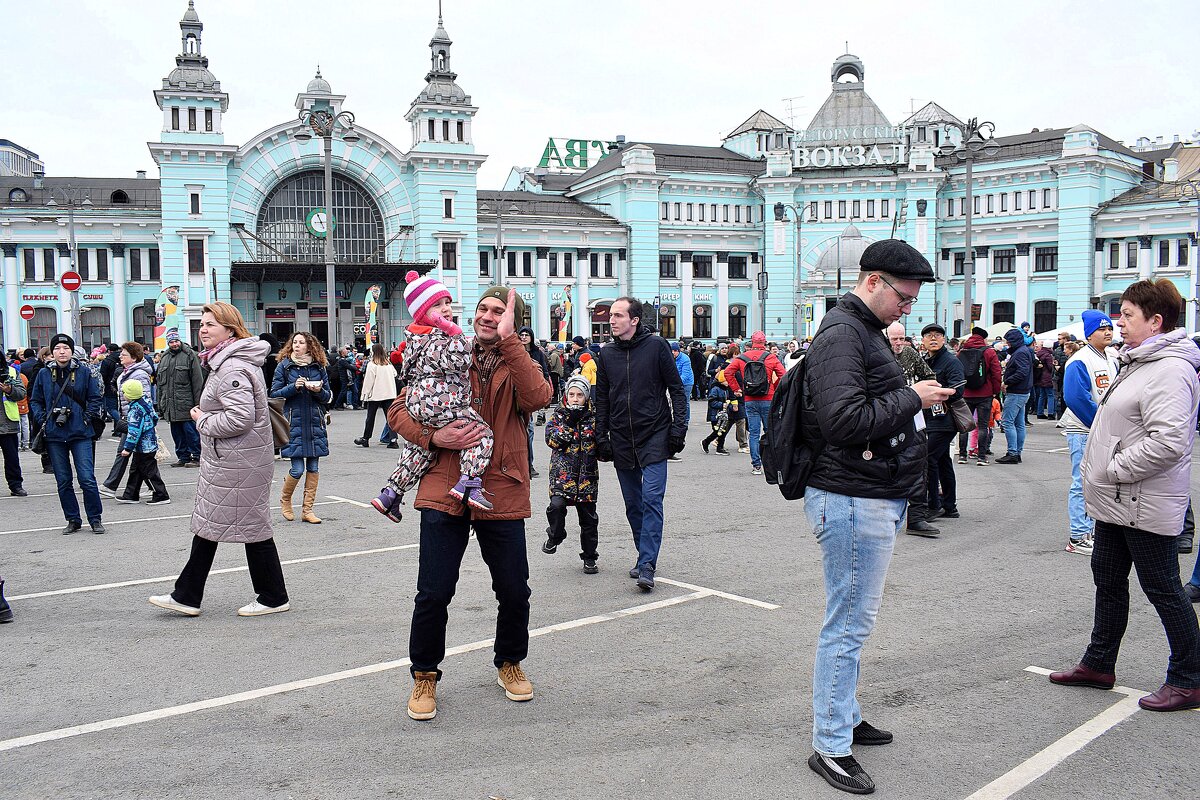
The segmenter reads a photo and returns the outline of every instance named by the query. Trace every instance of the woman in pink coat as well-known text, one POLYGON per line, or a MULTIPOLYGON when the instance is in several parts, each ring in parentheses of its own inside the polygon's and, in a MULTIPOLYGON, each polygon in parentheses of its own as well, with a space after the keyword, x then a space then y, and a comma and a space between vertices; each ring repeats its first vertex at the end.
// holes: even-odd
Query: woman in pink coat
POLYGON ((150 604, 188 616, 199 616, 204 587, 219 542, 244 543, 256 599, 238 610, 239 616, 256 616, 286 611, 290 608, 280 561, 274 540, 269 506, 274 467, 273 440, 267 409, 267 395, 261 368, 270 351, 270 344, 251 335, 235 306, 220 301, 204 306, 199 336, 203 349, 200 359, 211 371, 198 404, 190 413, 202 438, 200 471, 191 526, 193 537, 190 557, 171 594, 151 597, 150 604))

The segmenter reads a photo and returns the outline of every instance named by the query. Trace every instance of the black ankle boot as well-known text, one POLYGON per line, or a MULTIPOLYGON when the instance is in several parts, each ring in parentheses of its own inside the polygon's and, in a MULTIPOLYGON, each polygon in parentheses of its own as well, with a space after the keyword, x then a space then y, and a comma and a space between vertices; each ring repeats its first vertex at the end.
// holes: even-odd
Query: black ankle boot
POLYGON ((13 622, 13 613, 9 604, 5 599, 3 595, 4 581, 0 578, 0 624, 5 623, 13 622))

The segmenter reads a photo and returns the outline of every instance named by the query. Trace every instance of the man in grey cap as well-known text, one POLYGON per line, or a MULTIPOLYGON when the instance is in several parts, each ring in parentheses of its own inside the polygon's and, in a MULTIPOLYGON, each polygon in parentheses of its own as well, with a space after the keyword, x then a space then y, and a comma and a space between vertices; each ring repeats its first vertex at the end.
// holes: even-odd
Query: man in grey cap
POLYGON ((896 536, 905 516, 907 503, 926 468, 918 432, 925 422, 920 410, 948 400, 955 392, 927 379, 910 384, 881 329, 910 312, 922 284, 936 280, 928 262, 918 251, 899 239, 872 243, 862 254, 857 284, 824 318, 806 357, 805 404, 800 423, 816 454, 804 499, 805 511, 822 551, 827 608, 817 647, 813 680, 814 750, 808 765, 834 787, 850 793, 872 793, 875 784, 851 754, 851 745, 889 744, 893 735, 864 721, 856 696, 860 656, 881 604, 883 587, 896 536))

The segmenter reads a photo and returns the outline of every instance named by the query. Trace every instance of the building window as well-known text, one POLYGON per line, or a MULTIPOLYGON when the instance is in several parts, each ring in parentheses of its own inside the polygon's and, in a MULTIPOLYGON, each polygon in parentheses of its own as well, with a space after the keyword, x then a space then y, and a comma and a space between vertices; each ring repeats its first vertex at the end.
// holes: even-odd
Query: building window
POLYGON ((843 200, 838 200, 838 219, 845 219, 847 210, 847 203, 843 200))
POLYGON ((973 198, 973 206, 972 210, 973 214, 978 215, 981 213, 981 197, 976 194, 973 198))
POLYGON ((1015 325, 1015 303, 1008 301, 998 301, 993 304, 993 313, 992 317, 993 323, 998 323, 1007 322, 1015 325))
POLYGON ((1120 244, 1115 242, 1109 244, 1109 269, 1114 270, 1120 270, 1120 244))
POLYGON ((36 281, 36 250, 26 248, 23 250, 24 272, 24 281, 27 283, 36 281))
POLYGON ((450 129, 449 120, 442 120, 442 140, 448 142, 450 141, 450 129))
POLYGON ((490 261, 488 252, 481 250, 479 252, 479 275, 482 277, 490 277, 490 261))
POLYGON ((160 250, 155 246, 148 251, 149 271, 149 280, 154 281, 159 281, 161 273, 160 268, 160 250))
POLYGON ((522 273, 523 277, 533 277, 533 272, 532 261, 533 253, 526 251, 522 253, 522 273))
POLYGON ((677 202, 673 204, 673 217, 674 221, 681 221, 682 208, 681 203, 677 202))
POLYGON ((958 198, 958 215, 961 216, 965 215, 966 211, 965 198, 958 198))
POLYGON ((669 203, 665 202, 661 202, 661 219, 664 221, 669 221, 669 209, 670 211, 669 203))
POLYGON ((808 202, 809 216, 809 220, 812 222, 816 222, 819 217, 819 207, 817 201, 808 202))
POLYGON ((729 204, 723 204, 723 222, 727 223, 730 222, 730 208, 729 204))
POLYGON ((733 305, 729 307, 728 316, 728 324, 727 335, 732 338, 746 338, 746 307, 742 305, 733 305))
MULTIPOLYGON (((589 255, 590 277, 594 278, 599 277, 599 253, 591 253, 589 255)), ((690 203, 689 205, 689 211, 690 209, 690 203)))
POLYGON ((194 216, 197 216, 201 214, 201 195, 197 192, 192 192, 189 196, 189 213, 194 216))
POLYGON ((1015 272, 1015 259, 1016 253, 1015 249, 992 250, 993 274, 1009 274, 1015 272))
POLYGON ((558 254, 554 252, 548 253, 548 272, 550 277, 558 277, 558 254))
POLYGON ((1034 303, 1034 332, 1054 330, 1057 326, 1057 303, 1053 300, 1040 300, 1034 303))
POLYGON ((1165 239, 1159 241, 1159 249, 1158 267, 1163 268, 1168 267, 1170 262, 1170 241, 1165 239))
POLYGON ((190 274, 204 274, 204 240, 200 239, 189 239, 187 242, 187 252, 188 270, 190 274))
POLYGON ((734 205, 734 223, 741 223, 741 213, 742 205, 734 205))
POLYGON ((659 309, 657 322, 659 334, 665 338, 672 339, 676 337, 676 328, 675 307, 672 305, 662 305, 659 309))
POLYGON ((1008 211, 1008 193, 1003 193, 999 195, 999 212, 1004 213, 1008 211))
POLYGON ((133 340, 142 343, 150 343, 154 341, 155 316, 152 312, 148 312, 143 305, 135 305, 132 311, 133 331, 133 340))
POLYGON ((23 189, 15 188, 9 192, 9 201, 12 203, 24 203, 28 201, 28 195, 23 189))
POLYGON ((507 262, 506 269, 508 277, 517 277, 517 254, 513 251, 507 252, 507 262))
POLYGON ((449 241, 444 241, 441 246, 441 265, 444 270, 457 270, 458 266, 457 251, 457 242, 449 241))
POLYGON ((465 142, 465 127, 464 122, 460 120, 456 122, 456 127, 457 141, 461 142, 465 142))
POLYGON ((436 141, 435 125, 435 121, 431 118, 428 122, 428 140, 432 141, 436 141))
POLYGON ((965 268, 965 252, 956 252, 954 255, 954 261, 953 274, 956 276, 963 276, 965 268))
POLYGON ((82 344, 89 350, 111 340, 110 312, 108 308, 102 307, 92 307, 80 314, 81 330, 83 340, 82 344))
POLYGON ((171 129, 175 131, 180 130, 180 116, 178 107, 171 107, 171 129))
POLYGON ((92 279, 90 275, 90 258, 89 251, 83 248, 79 248, 76 253, 76 261, 75 268, 83 281, 88 281, 92 279))
POLYGON ((890 214, 890 199, 881 199, 881 210, 880 214, 881 218, 888 218, 890 214))
POLYGON ((713 223, 718 222, 718 205, 714 203, 709 206, 710 211, 709 216, 709 220, 713 223))
POLYGON ((699 222, 705 222, 705 212, 706 206, 703 202, 697 205, 698 219, 699 222))
POLYGON ((563 275, 568 278, 573 277, 573 254, 568 252, 563 254, 563 275))
POLYGON ((693 203, 686 203, 686 221, 690 222, 693 221, 693 203))
POLYGON ((108 254, 108 249, 99 249, 95 251, 96 259, 96 280, 107 282, 109 279, 108 254))
POLYGON ((606 253, 604 256, 604 277, 609 278, 614 277, 613 253, 606 253))
POLYGON ((988 194, 986 197, 986 209, 987 213, 994 213, 994 195, 988 194))
MULTIPOLYGON (((1051 247, 1041 247, 1035 248, 1035 272, 1053 272, 1057 270, 1057 261, 1058 249, 1056 245, 1051 247)), ((1039 328, 1036 330, 1049 330, 1056 326, 1052 325, 1046 328, 1039 328)))
POLYGON ((833 206, 832 201, 824 201, 824 218, 827 220, 832 219, 833 213, 833 206))
POLYGON ((1128 242, 1126 245, 1126 267, 1129 269, 1137 269, 1138 265, 1138 243, 1136 242, 1128 242))
POLYGON ((1189 243, 1188 239, 1178 239, 1178 251, 1177 266, 1182 267, 1189 265, 1189 243))
POLYGON ((696 305, 693 309, 693 336, 697 338, 712 338, 712 327, 711 306, 705 305, 696 305))
POLYGON ((871 199, 866 200, 866 214, 867 218, 874 218, 875 214, 875 200, 871 199))
POLYGON ((672 254, 660 254, 660 278, 677 278, 677 257, 672 254))
POLYGON ((946 217, 949 218, 954 216, 954 201, 952 198, 946 200, 946 217))
POLYGON ((454 219, 454 206, 452 197, 445 197, 443 200, 443 209, 444 219, 454 219))
POLYGON ((205 109, 205 128, 206 132, 213 132, 213 113, 212 109, 205 109))
POLYGON ((1013 193, 1013 207, 1014 211, 1022 211, 1022 193, 1018 191, 1013 193))
POLYGON ((60 329, 58 314, 55 309, 43 307, 35 307, 34 318, 28 323, 29 345, 35 349, 48 345, 51 337, 60 329))
POLYGON ((747 258, 744 256, 730 256, 728 263, 728 276, 730 280, 747 280, 747 258))
POLYGON ((128 258, 129 280, 134 281, 146 280, 142 273, 142 252, 140 248, 130 248, 128 252, 128 258))
POLYGON ((1037 206, 1037 191, 1032 189, 1028 191, 1028 209, 1032 211, 1036 210, 1037 206))
POLYGON ((1042 190, 1042 205, 1043 209, 1050 209, 1052 206, 1052 190, 1047 188, 1042 190))
POLYGON ((114 191, 110 195, 110 203, 114 205, 121 204, 129 204, 130 200, 128 194, 124 191, 119 189, 114 191))
POLYGON ((197 131, 197 116, 195 108, 188 108, 188 131, 197 131))
POLYGON ((852 218, 857 219, 861 216, 861 200, 853 200, 852 205, 851 212, 852 218))
POLYGON ((41 280, 52 282, 57 281, 57 271, 56 250, 53 248, 43 248, 42 252, 43 256, 43 270, 41 280))
POLYGON ((693 256, 693 278, 711 279, 713 276, 712 266, 713 256, 693 256))

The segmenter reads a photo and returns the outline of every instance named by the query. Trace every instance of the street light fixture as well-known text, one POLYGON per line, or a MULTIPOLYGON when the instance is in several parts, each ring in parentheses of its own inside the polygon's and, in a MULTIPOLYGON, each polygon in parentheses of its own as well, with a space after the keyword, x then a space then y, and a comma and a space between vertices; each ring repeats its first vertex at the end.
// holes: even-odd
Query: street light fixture
MULTIPOLYGON (((796 263, 794 284, 797 288, 797 294, 803 298, 803 293, 800 287, 800 275, 803 258, 803 252, 801 235, 802 231, 802 216, 803 206, 795 204, 786 204, 782 202, 776 202, 773 208, 775 220, 780 223, 786 220, 786 212, 789 208, 793 214, 796 225, 796 263)), ((798 336, 801 332, 801 322, 804 318, 802 303, 793 303, 796 309, 795 331, 798 336)))
POLYGON ((340 126, 342 130, 340 137, 349 147, 362 139, 354 129, 354 114, 347 111, 337 112, 325 101, 319 101, 300 111, 298 118, 303 127, 292 134, 299 143, 308 142, 315 136, 323 140, 323 165, 324 245, 327 303, 328 344, 331 349, 341 340, 336 309, 335 262, 333 235, 336 224, 332 211, 332 142, 340 126))
MULTIPOLYGON (((77 256, 77 245, 75 232, 74 211, 77 206, 90 209, 94 206, 89 196, 85 195, 82 201, 77 200, 78 190, 69 184, 67 187, 49 187, 50 199, 46 202, 47 207, 56 207, 60 204, 55 199, 55 192, 59 192, 63 203, 67 206, 68 218, 68 241, 70 268, 72 272, 76 272, 77 256)), ((71 291, 71 336, 77 344, 82 344, 82 322, 81 317, 83 310, 80 306, 79 289, 71 291)))
POLYGON ((973 164, 981 155, 991 157, 999 153, 1000 145, 994 138, 994 124, 989 121, 980 122, 973 116, 963 126, 949 122, 945 123, 959 130, 963 139, 957 145, 948 141, 938 150, 942 156, 954 156, 966 165, 965 181, 966 185, 965 204, 964 306, 963 310, 964 330, 960 333, 967 334, 974 323, 972 312, 972 298, 974 271, 974 254, 972 238, 973 204, 973 164), (986 130, 987 138, 982 135, 986 130))

